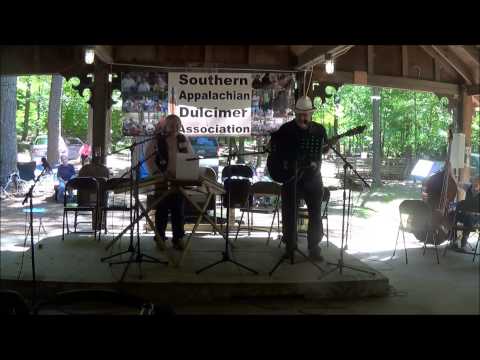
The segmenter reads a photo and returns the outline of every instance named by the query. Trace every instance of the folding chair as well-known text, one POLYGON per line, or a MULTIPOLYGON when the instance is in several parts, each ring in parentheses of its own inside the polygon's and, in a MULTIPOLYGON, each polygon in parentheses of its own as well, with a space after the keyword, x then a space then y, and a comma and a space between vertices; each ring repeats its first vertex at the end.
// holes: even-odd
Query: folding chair
POLYGON ((270 240, 273 227, 275 221, 275 217, 277 217, 277 232, 280 233, 279 207, 281 192, 281 187, 278 183, 265 181, 261 181, 253 184, 250 190, 250 196, 253 200, 247 202, 248 207, 239 209, 242 213, 234 242, 237 240, 244 214, 247 213, 248 221, 248 233, 250 236, 250 231, 253 227, 253 213, 262 214, 273 214, 272 221, 268 232, 268 236, 266 244, 268 246, 270 240), (270 196, 274 197, 273 206, 254 206, 255 199, 260 196, 270 196), (251 219, 249 218, 251 214, 251 219))
POLYGON ((30 162, 17 162, 17 167, 19 172, 19 176, 21 180, 28 181, 35 180, 35 176, 36 162, 34 161, 30 162))
POLYGON ((228 202, 227 194, 230 189, 230 208, 234 209, 238 208, 238 209, 247 207, 247 201, 250 197, 250 191, 252 180, 254 174, 251 167, 244 165, 231 165, 225 167, 222 171, 221 178, 225 188, 226 194, 222 196, 221 209, 221 217, 223 220, 223 208, 228 206, 227 202, 228 202))
POLYGON ((94 239, 97 239, 97 230, 102 222, 102 216, 100 192, 100 186, 98 181, 93 177, 78 177, 70 179, 66 184, 66 194, 70 189, 75 199, 76 196, 76 201, 72 201, 72 196, 64 196, 64 207, 62 231, 62 241, 64 241, 65 235, 65 225, 67 229, 67 234, 71 233, 69 228, 68 215, 69 212, 74 212, 75 216, 73 233, 94 233, 94 239), (77 231, 77 225, 80 223, 77 219, 79 212, 92 212, 92 223, 93 231, 77 231))
POLYGON ((436 230, 432 227, 432 211, 424 201, 418 200, 403 200, 399 207, 400 220, 393 255, 392 253, 391 260, 395 255, 400 231, 402 231, 406 263, 408 265, 408 257, 404 232, 413 233, 416 237, 424 237, 423 255, 425 255, 427 244, 429 237, 433 240, 438 264, 440 263, 438 251, 436 230))

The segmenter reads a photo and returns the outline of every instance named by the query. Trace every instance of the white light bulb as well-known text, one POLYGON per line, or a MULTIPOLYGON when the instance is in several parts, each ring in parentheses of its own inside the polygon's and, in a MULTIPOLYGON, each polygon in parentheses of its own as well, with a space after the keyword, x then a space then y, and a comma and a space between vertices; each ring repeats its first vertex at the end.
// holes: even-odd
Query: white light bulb
POLYGON ((333 60, 330 59, 325 62, 325 70, 327 74, 333 74, 335 70, 335 68, 333 60))
POLYGON ((111 84, 112 81, 112 75, 113 74, 109 73, 108 80, 111 84))
POLYGON ((95 54, 94 49, 89 48, 85 50, 85 63, 88 64, 93 64, 95 56, 95 54))

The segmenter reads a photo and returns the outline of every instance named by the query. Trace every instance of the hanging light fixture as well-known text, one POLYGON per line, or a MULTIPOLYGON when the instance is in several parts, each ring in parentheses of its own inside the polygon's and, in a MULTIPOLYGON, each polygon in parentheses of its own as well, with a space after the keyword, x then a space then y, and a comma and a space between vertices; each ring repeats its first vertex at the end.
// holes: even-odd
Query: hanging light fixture
POLYGON ((335 70, 335 67, 333 59, 332 59, 330 54, 326 54, 325 57, 325 72, 328 74, 333 74, 335 70))
POLYGON ((89 47, 85 48, 85 59, 84 59, 86 64, 93 64, 95 56, 95 52, 93 48, 94 47, 89 47))

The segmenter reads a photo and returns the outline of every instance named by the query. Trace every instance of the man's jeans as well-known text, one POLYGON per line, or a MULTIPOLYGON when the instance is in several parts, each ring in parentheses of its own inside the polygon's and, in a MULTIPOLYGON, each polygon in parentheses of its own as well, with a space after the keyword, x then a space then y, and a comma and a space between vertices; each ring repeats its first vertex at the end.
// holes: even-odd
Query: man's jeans
POLYGON ((295 194, 294 190, 295 186, 293 180, 282 185, 282 220, 283 234, 286 245, 287 252, 295 251, 297 245, 296 241, 297 235, 297 223, 295 223, 295 212, 298 207, 301 197, 305 200, 308 210, 309 217, 307 234, 308 238, 308 249, 312 250, 317 248, 323 236, 323 229, 321 207, 323 192, 322 180, 320 175, 301 177, 297 185, 297 203, 294 205, 294 200, 295 194))

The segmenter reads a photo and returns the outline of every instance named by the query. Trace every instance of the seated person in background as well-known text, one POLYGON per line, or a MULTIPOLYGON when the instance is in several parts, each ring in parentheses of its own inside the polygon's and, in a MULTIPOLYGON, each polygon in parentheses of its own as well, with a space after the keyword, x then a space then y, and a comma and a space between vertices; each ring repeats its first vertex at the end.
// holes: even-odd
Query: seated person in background
POLYGON ((83 167, 85 164, 86 159, 87 159, 90 157, 91 153, 91 147, 88 143, 84 143, 80 149, 79 152, 81 159, 81 163, 83 167))
POLYGON ((83 166, 82 167, 79 172, 79 176, 86 177, 105 178, 105 179, 109 178, 110 174, 109 169, 100 162, 100 158, 98 157, 93 157, 92 162, 87 164, 83 166))
POLYGON ((60 157, 61 163, 57 170, 57 178, 59 182, 58 186, 55 190, 55 200, 63 202, 63 198, 65 194, 65 185, 70 179, 76 175, 75 169, 72 165, 68 163, 68 158, 65 154, 60 157))
MULTIPOLYGON (((194 154, 192 147, 189 140, 184 135, 179 133, 181 126, 181 121, 179 117, 175 115, 168 115, 165 119, 165 124, 162 132, 147 145, 146 154, 147 159, 152 153, 156 153, 146 161, 151 175, 158 174, 170 177, 175 177, 176 161, 176 153, 185 153, 194 154)), ((184 229, 184 199, 180 193, 173 193, 158 204, 155 215, 155 224, 157 231, 161 237, 160 239, 155 237, 154 240, 158 243, 166 240, 165 235, 167 224, 169 211, 171 212, 172 230, 173 234, 172 243, 174 248, 178 250, 184 250, 183 238, 185 234, 184 229)), ((160 130, 158 126, 157 134, 160 130)))
POLYGON ((456 222, 461 224, 467 229, 462 232, 461 244, 460 251, 465 252, 467 251, 466 246, 471 230, 469 229, 476 225, 480 224, 480 215, 469 213, 470 212, 480 213, 480 175, 472 179, 472 184, 465 183, 463 187, 466 193, 465 200, 458 202, 455 211, 456 222))

